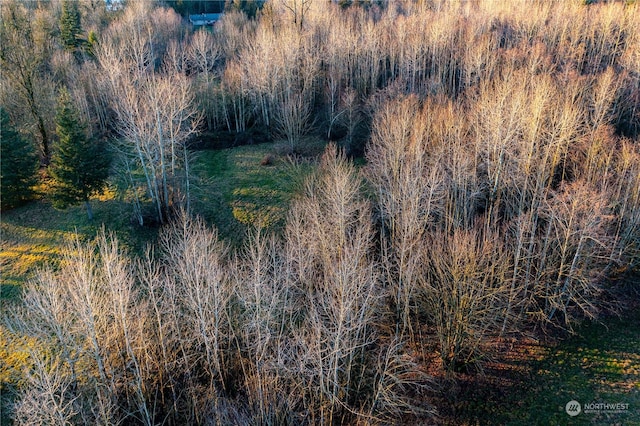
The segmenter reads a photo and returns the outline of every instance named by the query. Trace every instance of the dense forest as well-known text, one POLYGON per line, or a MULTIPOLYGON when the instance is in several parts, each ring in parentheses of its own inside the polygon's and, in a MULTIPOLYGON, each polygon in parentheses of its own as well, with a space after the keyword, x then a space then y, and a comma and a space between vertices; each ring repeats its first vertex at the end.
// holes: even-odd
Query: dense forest
POLYGON ((93 221, 92 200, 108 187, 129 206, 131 221, 140 229, 158 229, 157 240, 142 251, 130 250, 107 226, 90 242, 77 237, 67 245, 58 264, 42 267, 25 282, 19 301, 4 312, 3 328, 42 342, 29 353, 29 365, 14 383, 2 385, 14 393, 8 415, 16 424, 263 424, 438 424, 441 420, 437 394, 453 387, 461 374, 481 375, 500 340, 570 332, 582 321, 636 305, 639 289, 626 284, 640 264, 640 9, 635 1, 331 1, 294 0, 205 2, 128 0, 109 8, 104 0, 6 1, 1 3, 2 212, 40 198, 61 209, 82 203, 93 221), (192 162, 198 151, 265 142, 277 145, 274 156, 315 165, 289 205, 282 226, 248 229, 240 244, 229 244, 216 230, 216 220, 204 221, 207 206, 195 201, 192 162), (224 13, 214 25, 195 29, 189 22, 189 13, 224 13), (308 147, 318 140, 325 146, 318 156, 308 147))

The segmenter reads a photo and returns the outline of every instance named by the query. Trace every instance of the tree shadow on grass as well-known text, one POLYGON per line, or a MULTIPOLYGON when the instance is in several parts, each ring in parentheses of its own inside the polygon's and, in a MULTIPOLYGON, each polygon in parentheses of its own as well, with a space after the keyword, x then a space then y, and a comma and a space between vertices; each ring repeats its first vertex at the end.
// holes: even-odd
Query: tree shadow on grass
POLYGON ((459 375, 456 386, 449 386, 438 398, 437 404, 444 424, 469 425, 483 424, 516 425, 552 425, 609 424, 640 425, 640 311, 631 309, 620 317, 606 317, 600 322, 587 321, 576 330, 576 334, 563 340, 555 342, 539 342, 531 339, 514 342, 501 341, 495 343, 497 356, 495 360, 487 364, 483 374, 459 375), (583 412, 574 417, 568 415, 565 409, 568 401, 576 400, 586 408, 592 403, 628 404, 628 408, 615 412, 599 410, 583 412))

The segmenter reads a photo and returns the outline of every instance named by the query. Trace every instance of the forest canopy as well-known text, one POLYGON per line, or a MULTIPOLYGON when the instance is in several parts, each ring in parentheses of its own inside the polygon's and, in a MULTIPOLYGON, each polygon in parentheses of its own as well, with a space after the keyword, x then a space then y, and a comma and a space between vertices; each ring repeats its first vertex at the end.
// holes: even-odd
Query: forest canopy
POLYGON ((34 196, 34 172, 5 187, 5 157, 25 159, 24 171, 35 169, 36 149, 43 183, 60 177, 61 152, 72 170, 100 169, 98 179, 85 186, 71 175, 65 182, 74 198, 58 204, 86 201, 107 183, 126 200, 138 227, 159 226, 159 240, 143 253, 130 253, 108 229, 91 241, 75 240, 65 249, 59 266, 45 268, 25 285, 20 306, 7 320, 7 328, 43 342, 46 350, 32 352, 30 366, 15 386, 14 420, 19 424, 341 424, 438 423, 437 395, 462 374, 480 374, 500 339, 518 339, 552 330, 571 330, 580 322, 617 309, 638 291, 618 285, 640 266, 640 8, 634 1, 349 1, 275 0, 257 4, 241 1, 215 2, 219 10, 209 10, 206 2, 127 1, 117 11, 100 1, 9 2, 2 1, 0 100, 2 115, 3 210, 36 196, 53 201, 61 197, 47 184, 34 196), (282 229, 249 229, 241 247, 230 246, 201 216, 208 206, 194 203, 194 151, 257 142, 277 142, 279 155, 291 162, 313 162, 317 167, 290 203, 282 229), (215 24, 197 29, 188 21, 191 13, 223 13, 215 24), (327 148, 317 158, 308 155, 310 139, 321 139, 327 148))

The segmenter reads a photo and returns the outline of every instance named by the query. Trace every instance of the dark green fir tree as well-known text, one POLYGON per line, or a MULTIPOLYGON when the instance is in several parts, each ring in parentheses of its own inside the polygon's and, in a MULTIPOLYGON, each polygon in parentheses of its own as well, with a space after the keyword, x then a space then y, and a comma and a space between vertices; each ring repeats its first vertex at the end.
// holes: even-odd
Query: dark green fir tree
POLYGON ((32 198, 33 194, 32 188, 37 182, 38 158, 33 146, 17 132, 10 122, 9 116, 4 109, 0 108, 0 197, 2 209, 13 208, 32 198))
POLYGON ((56 115, 56 130, 58 137, 58 144, 53 154, 49 172, 53 180, 51 198, 54 207, 63 209, 69 206, 84 202, 86 207, 89 220, 94 218, 89 200, 92 195, 103 190, 109 173, 110 159, 104 145, 87 135, 87 126, 82 121, 78 110, 73 103, 67 90, 62 88, 60 95, 56 115))
POLYGON ((59 24, 61 41, 65 49, 74 53, 81 43, 80 37, 82 32, 80 17, 77 0, 62 0, 62 11, 59 24))

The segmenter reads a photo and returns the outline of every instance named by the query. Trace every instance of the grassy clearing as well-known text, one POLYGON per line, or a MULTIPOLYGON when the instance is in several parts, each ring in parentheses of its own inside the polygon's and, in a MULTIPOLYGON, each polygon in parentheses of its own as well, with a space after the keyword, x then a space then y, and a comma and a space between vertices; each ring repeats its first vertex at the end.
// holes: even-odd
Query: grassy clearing
POLYGON ((71 207, 65 210, 56 210, 47 201, 36 201, 16 209, 3 213, 0 228, 1 233, 0 250, 0 267, 2 271, 1 295, 2 299, 11 299, 24 281, 30 277, 38 267, 56 264, 63 246, 76 235, 81 239, 92 239, 103 225, 106 230, 115 232, 130 250, 137 251, 153 237, 154 230, 137 228, 131 221, 131 211, 129 206, 113 198, 105 199, 95 198, 92 202, 95 217, 92 222, 88 221, 84 207, 80 206, 71 207))
POLYGON ((470 378, 462 384, 458 393, 445 402, 447 424, 574 425, 608 424, 640 425, 640 328, 640 313, 637 309, 626 313, 622 318, 610 317, 600 322, 589 322, 578 328, 576 335, 556 344, 543 344, 528 342, 505 348, 500 357, 500 361, 488 367, 485 377, 470 378), (568 416, 564 406, 573 399, 584 405, 591 403, 619 403, 628 404, 628 410, 618 413, 595 412, 581 413, 575 417, 568 416))
POLYGON ((610 318, 601 323, 587 323, 578 330, 578 334, 559 345, 549 348, 544 357, 532 363, 532 370, 535 386, 528 395, 531 411, 524 407, 514 412, 513 424, 521 419, 526 422, 530 419, 538 424, 611 424, 640 425, 640 333, 640 313, 635 311, 627 314, 624 319, 610 318), (569 419, 565 411, 565 404, 572 399, 584 405, 593 402, 629 404, 629 410, 618 414, 600 413, 582 413, 574 419, 569 419))
MULTIPOLYGON (((240 242, 249 226, 257 226, 276 231, 282 227, 289 203, 313 168, 312 163, 303 161, 295 162, 272 154, 273 144, 263 144, 223 150, 198 152, 193 166, 197 177, 194 192, 194 210, 219 229, 221 237, 233 243, 240 242), (260 165, 266 156, 272 156, 269 165, 260 165)), ((124 246, 133 252, 138 252, 155 237, 157 230, 150 228, 140 228, 132 221, 132 209, 127 203, 117 200, 112 192, 108 192, 92 200, 95 219, 89 223, 83 206, 71 207, 65 210, 57 210, 44 200, 33 202, 21 207, 3 213, 0 225, 0 264, 1 278, 0 296, 4 302, 15 298, 22 284, 41 266, 57 264, 63 246, 76 235, 85 240, 93 238, 103 225, 106 230, 115 232, 124 246)))
POLYGON ((222 238, 233 245, 239 244, 243 239, 248 228, 255 226, 277 232, 282 229, 289 203, 302 187, 304 180, 314 168, 311 162, 304 160, 294 160, 273 154, 273 144, 262 144, 221 150, 198 152, 194 168, 198 179, 194 193, 194 210, 201 214, 209 223, 217 227, 222 238))

